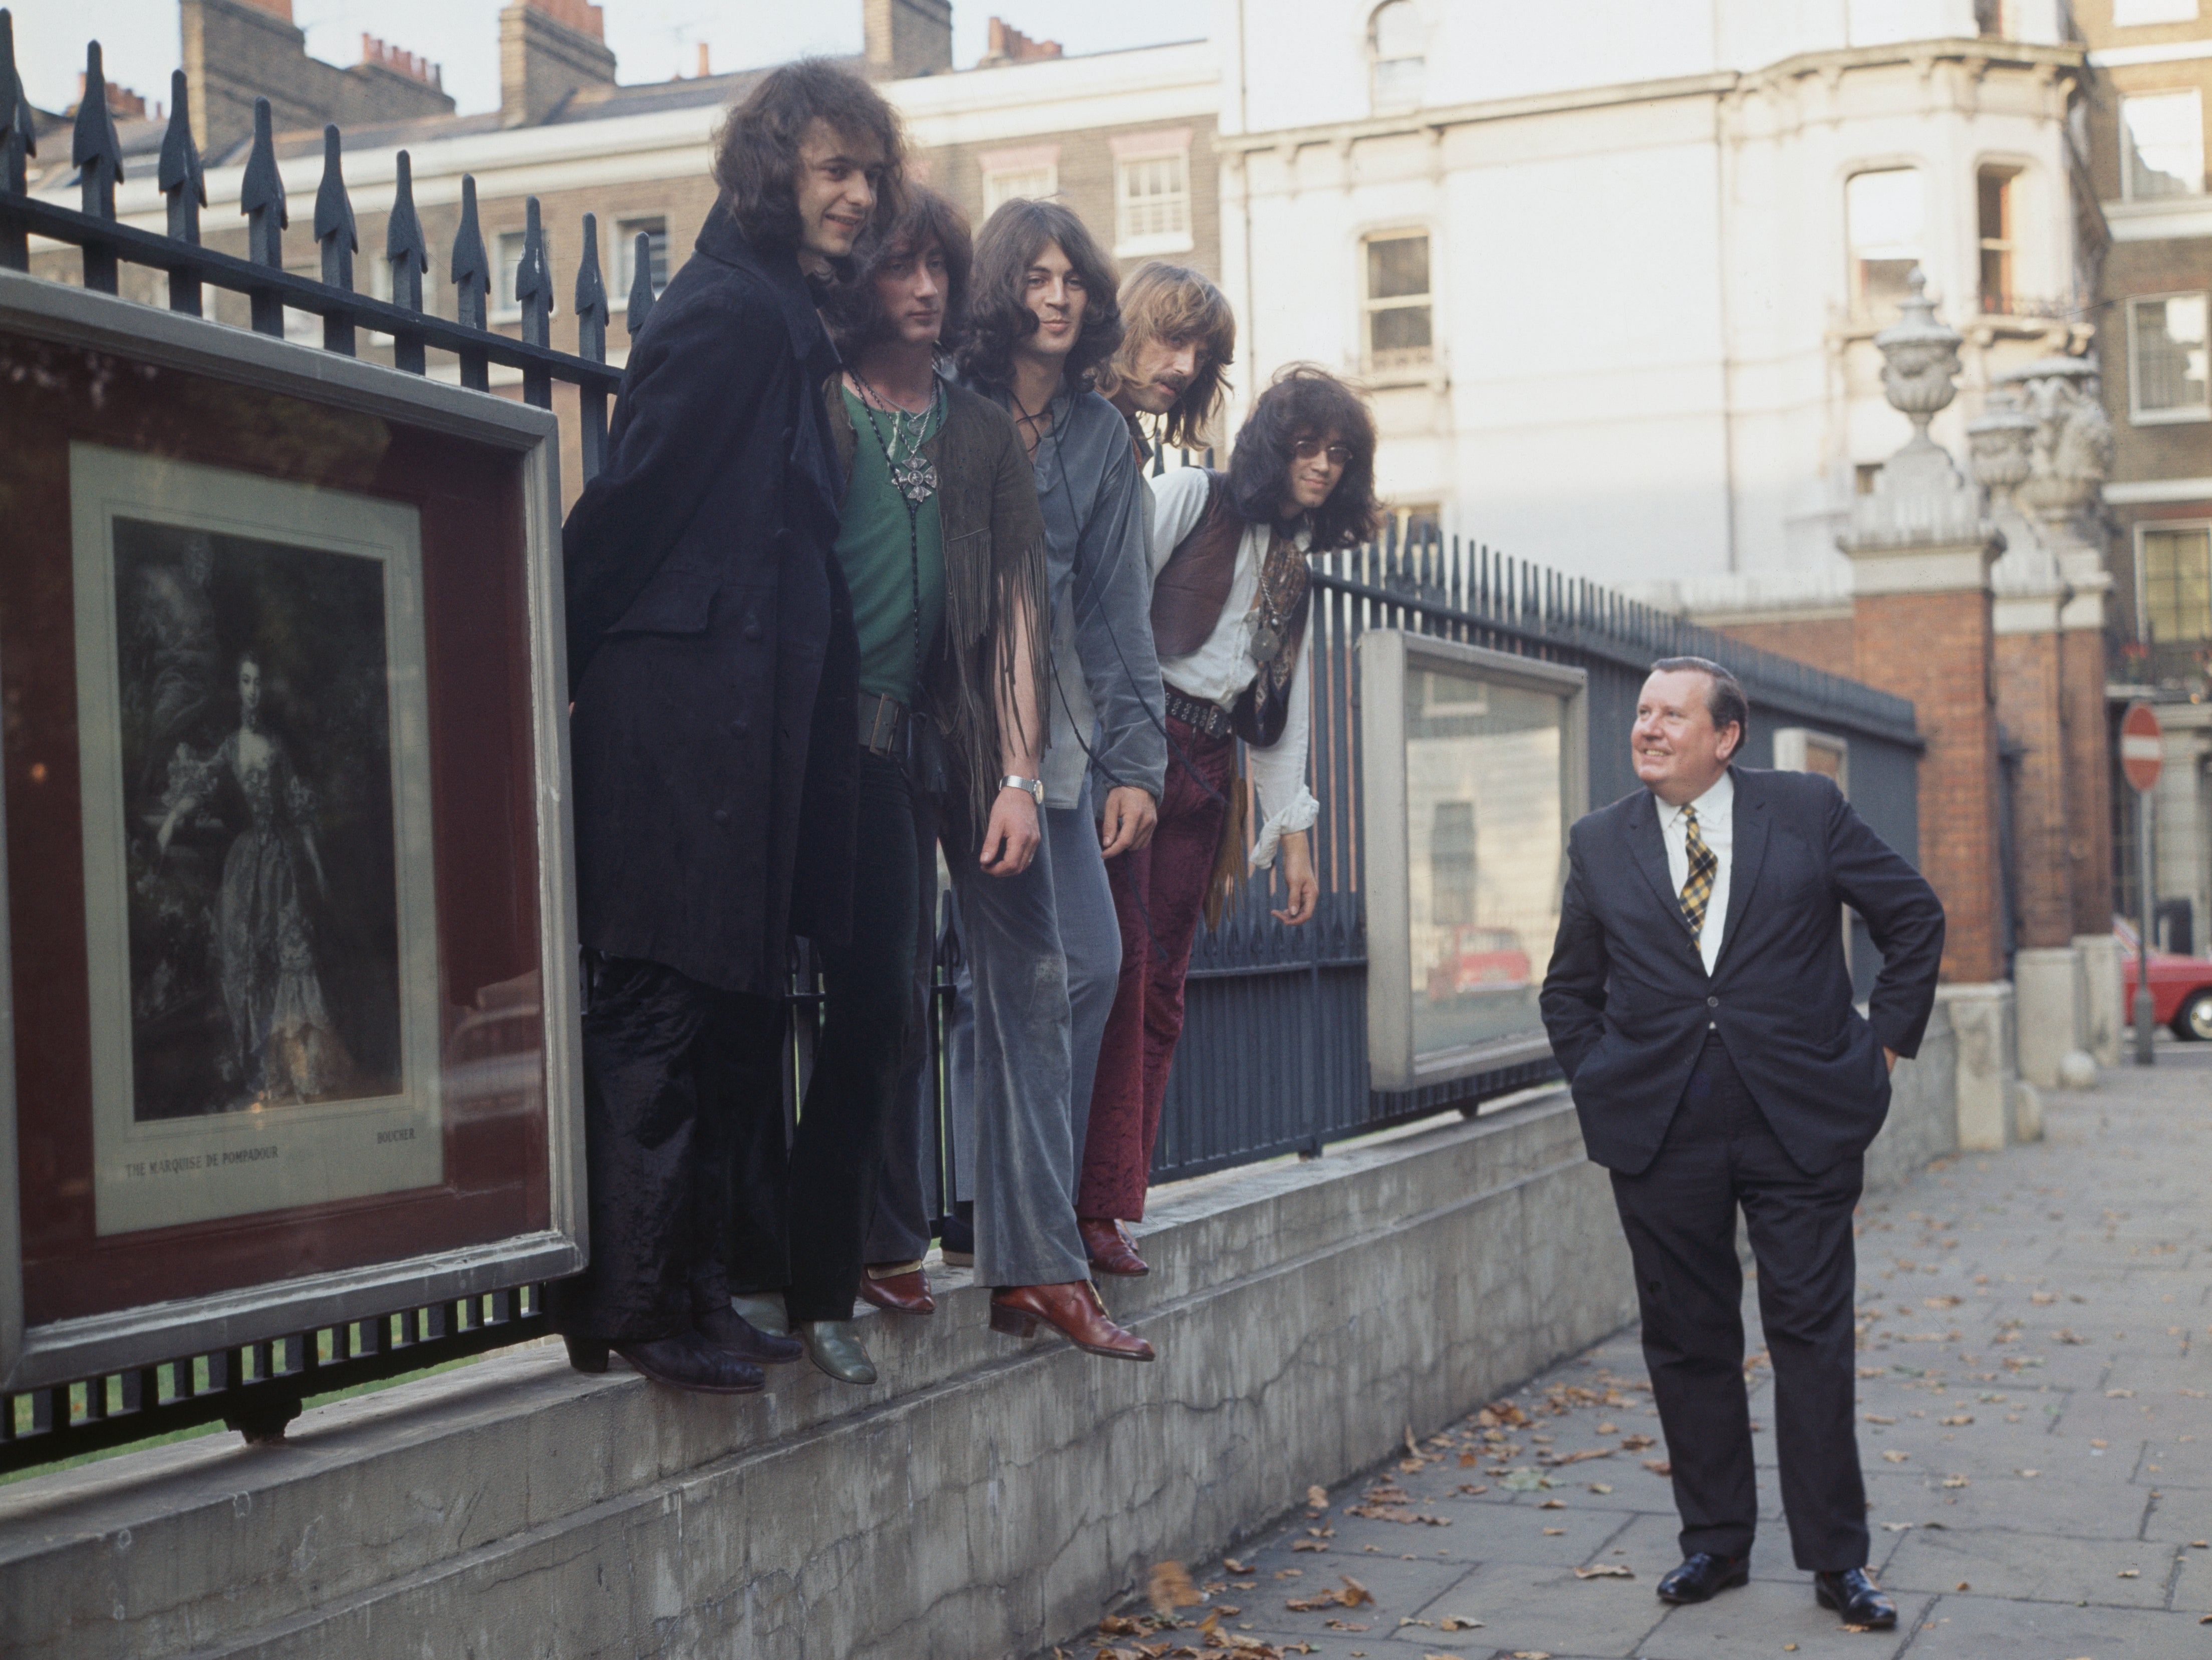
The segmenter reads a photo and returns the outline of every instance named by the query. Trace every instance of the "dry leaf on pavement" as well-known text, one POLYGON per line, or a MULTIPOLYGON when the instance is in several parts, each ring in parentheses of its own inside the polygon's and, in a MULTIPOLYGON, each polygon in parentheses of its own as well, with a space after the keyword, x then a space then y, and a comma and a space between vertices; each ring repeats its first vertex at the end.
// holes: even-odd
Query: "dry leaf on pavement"
POLYGON ((1155 1610, 1165 1612, 1176 1608, 1196 1606, 1204 1601, 1183 1566, 1176 1561, 1165 1561, 1153 1565, 1148 1576, 1147 1599, 1155 1610))
POLYGON ((1662 1459, 1644 1460, 1644 1467, 1655 1475, 1662 1476, 1671 1476, 1671 1461, 1662 1459))
POLYGON ((1443 1617, 1439 1623, 1439 1629, 1449 1632, 1480 1628, 1483 1622, 1472 1617, 1453 1615, 1443 1617))
POLYGON ((1307 1491, 1306 1500, 1309 1506, 1317 1511, 1328 1509, 1328 1496, 1325 1489, 1317 1484, 1310 1486, 1307 1491))
POLYGON ((1255 1571, 1252 1566, 1243 1562, 1233 1557, 1224 1557, 1224 1569, 1233 1574, 1248 1574, 1255 1571))
POLYGON ((1137 1620, 1124 1616, 1109 1615, 1101 1618, 1098 1626, 1100 1633, 1106 1636, 1139 1635, 1146 1630, 1137 1620))
POLYGON ((1577 1578, 1584 1580, 1604 1578, 1634 1578, 1633 1571, 1623 1563, 1600 1563, 1585 1567, 1576 1567, 1573 1571, 1577 1578))

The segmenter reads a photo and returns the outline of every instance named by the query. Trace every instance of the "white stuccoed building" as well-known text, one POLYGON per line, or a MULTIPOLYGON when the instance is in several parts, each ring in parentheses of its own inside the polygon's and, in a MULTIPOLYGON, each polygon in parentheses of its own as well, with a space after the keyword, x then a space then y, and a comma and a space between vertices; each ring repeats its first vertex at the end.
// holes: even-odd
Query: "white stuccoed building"
POLYGON ((1943 318, 1966 336, 1963 397, 1936 423, 1935 437, 1959 453, 1987 386, 2009 368, 2086 345, 2104 223, 2084 176, 2081 47, 2060 0, 1216 0, 1212 33, 1220 63, 1223 274, 1244 322, 1245 392, 1282 362, 1303 358, 1358 374, 1375 389, 1387 496, 1501 550, 1708 612, 1792 611, 1849 589, 1849 566, 1835 548, 1854 494, 1905 435, 1882 396, 1872 335, 1893 320, 1911 267, 1923 265, 1943 318))

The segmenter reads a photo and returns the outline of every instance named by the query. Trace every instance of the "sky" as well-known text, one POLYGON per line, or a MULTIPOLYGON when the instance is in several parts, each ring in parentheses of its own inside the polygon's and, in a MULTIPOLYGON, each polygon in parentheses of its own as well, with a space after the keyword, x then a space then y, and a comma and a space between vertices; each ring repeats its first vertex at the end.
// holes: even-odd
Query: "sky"
MULTIPOLYGON (((860 0, 604 0, 605 30, 624 83, 695 73, 699 44, 707 44, 716 72, 775 62, 810 52, 854 53, 860 48, 860 0)), ((106 78, 166 105, 171 72, 180 64, 178 10, 173 0, 8 0, 14 20, 18 66, 32 103, 56 112, 74 100, 88 38, 101 41, 106 78)), ((364 30, 443 66, 443 84, 463 113, 496 108, 499 102, 496 19, 502 0, 295 0, 294 20, 307 32, 309 53, 343 67, 358 62, 364 30)), ((1035 38, 1060 40, 1070 52, 1111 50, 1192 38, 1205 33, 1205 4, 1183 0, 955 0, 956 65, 970 66, 984 50, 988 19, 994 14, 1035 38)))

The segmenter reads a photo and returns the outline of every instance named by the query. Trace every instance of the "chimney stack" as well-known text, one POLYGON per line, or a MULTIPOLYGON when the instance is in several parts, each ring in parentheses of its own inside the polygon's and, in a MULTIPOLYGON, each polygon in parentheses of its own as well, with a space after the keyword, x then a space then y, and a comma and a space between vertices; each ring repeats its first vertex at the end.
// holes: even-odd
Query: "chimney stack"
POLYGON ((1033 40, 996 16, 989 18, 987 51, 979 61, 979 68, 1059 58, 1063 53, 1060 42, 1033 40))
POLYGON ((862 0, 865 72, 873 79, 902 79, 948 71, 951 69, 952 21, 951 0, 862 0))
POLYGON ((616 57, 604 43, 602 9, 586 0, 514 0, 500 12, 501 121, 506 127, 538 125, 584 88, 616 85, 616 57))
POLYGON ((697 77, 708 78, 711 76, 709 45, 702 40, 697 46, 697 77))

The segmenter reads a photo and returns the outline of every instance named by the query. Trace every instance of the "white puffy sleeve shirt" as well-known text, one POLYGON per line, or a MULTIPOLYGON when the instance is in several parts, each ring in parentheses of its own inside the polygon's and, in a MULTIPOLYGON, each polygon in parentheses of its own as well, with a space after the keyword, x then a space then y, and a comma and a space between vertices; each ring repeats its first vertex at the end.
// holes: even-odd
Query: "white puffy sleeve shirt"
MULTIPOLYGON (((1267 525, 1248 525, 1238 546, 1231 589, 1216 624, 1204 643, 1186 656, 1160 659, 1162 678, 1184 695, 1230 710, 1258 673, 1249 648, 1259 619, 1255 604, 1271 532, 1267 525)), ((1255 869, 1272 866, 1283 833, 1308 830, 1318 817, 1318 802, 1306 785, 1310 723, 1310 645, 1312 611, 1310 605, 1290 685, 1285 728, 1275 745, 1248 748, 1249 765, 1262 819, 1250 861, 1255 869)), ((1206 471, 1200 467, 1173 469, 1149 480, 1156 508, 1151 561, 1154 577, 1204 514, 1208 493, 1206 471)), ((1308 537, 1302 530, 1297 541, 1303 552, 1308 537)))

